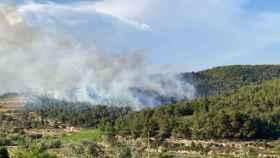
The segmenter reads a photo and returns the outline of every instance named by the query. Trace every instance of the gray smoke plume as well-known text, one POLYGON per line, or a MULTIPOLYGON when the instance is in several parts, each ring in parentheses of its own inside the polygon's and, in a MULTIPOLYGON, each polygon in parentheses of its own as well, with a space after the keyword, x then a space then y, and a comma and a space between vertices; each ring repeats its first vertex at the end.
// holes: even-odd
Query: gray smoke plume
POLYGON ((33 93, 47 95, 57 98, 65 99, 75 101, 85 101, 97 104, 122 105, 134 105, 137 109, 146 106, 154 106, 169 102, 168 99, 172 100, 191 99, 194 95, 194 87, 187 83, 184 83, 174 75, 165 75, 149 76, 145 69, 146 65, 143 55, 138 54, 112 54, 103 52, 97 49, 93 44, 87 45, 79 42, 69 36, 62 33, 52 34, 34 27, 29 26, 22 17, 18 15, 15 6, 0 3, 0 93, 12 92, 25 93, 33 93))

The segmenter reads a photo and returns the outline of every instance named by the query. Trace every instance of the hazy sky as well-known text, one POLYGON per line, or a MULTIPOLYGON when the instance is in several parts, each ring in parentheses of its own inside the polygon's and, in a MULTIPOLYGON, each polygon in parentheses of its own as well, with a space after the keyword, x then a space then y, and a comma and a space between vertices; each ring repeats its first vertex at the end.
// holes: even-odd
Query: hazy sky
POLYGON ((175 71, 194 71, 215 66, 230 64, 273 64, 280 63, 280 0, 90 0, 86 1, 70 0, 17 0, 18 12, 25 17, 26 20, 31 26, 44 28, 53 32, 57 31, 64 32, 70 36, 74 36, 83 42, 94 43, 101 49, 115 53, 126 52, 140 52, 144 53, 150 63, 155 66, 152 68, 156 70, 175 71))

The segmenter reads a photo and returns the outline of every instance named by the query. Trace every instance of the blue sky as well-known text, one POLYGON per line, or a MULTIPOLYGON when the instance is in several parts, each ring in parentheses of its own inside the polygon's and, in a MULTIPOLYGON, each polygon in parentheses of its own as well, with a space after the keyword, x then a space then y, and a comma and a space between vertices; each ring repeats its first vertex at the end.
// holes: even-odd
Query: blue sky
POLYGON ((96 1, 60 0, 17 0, 19 14, 23 15, 28 23, 35 27, 39 27, 53 31, 62 31, 82 42, 93 43, 99 48, 106 51, 114 53, 119 53, 140 52, 145 55, 152 68, 156 71, 169 71, 173 72, 190 71, 195 71, 216 66, 234 64, 278 64, 280 57, 280 0, 100 0, 96 1))

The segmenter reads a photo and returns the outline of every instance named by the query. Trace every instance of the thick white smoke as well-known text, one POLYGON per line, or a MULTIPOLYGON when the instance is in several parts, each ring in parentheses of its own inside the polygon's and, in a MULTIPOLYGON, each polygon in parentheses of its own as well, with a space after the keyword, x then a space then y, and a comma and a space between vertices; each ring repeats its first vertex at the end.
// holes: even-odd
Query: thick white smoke
POLYGON ((189 98, 193 97, 194 91, 193 87, 186 83, 182 83, 176 76, 171 75, 152 77, 147 74, 145 70, 146 64, 143 56, 139 54, 122 54, 114 55, 100 51, 92 44, 84 44, 79 42, 65 34, 57 32, 56 35, 48 33, 45 28, 43 31, 38 28, 27 25, 22 17, 18 15, 15 6, 0 4, 0 93, 12 92, 27 93, 31 92, 33 93, 46 94, 65 99, 91 102, 97 104, 124 105, 135 105, 137 108, 145 106, 152 106, 164 103, 164 98, 171 98, 176 100, 189 98))

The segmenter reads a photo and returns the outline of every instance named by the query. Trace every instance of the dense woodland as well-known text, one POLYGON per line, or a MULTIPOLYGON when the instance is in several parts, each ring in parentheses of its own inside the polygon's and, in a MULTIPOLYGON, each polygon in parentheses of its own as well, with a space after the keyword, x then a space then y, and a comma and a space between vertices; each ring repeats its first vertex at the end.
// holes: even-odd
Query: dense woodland
POLYGON ((175 104, 163 106, 155 109, 146 109, 142 111, 132 113, 117 120, 115 126, 116 130, 122 133, 125 132, 136 137, 148 135, 147 134, 149 130, 150 135, 165 138, 170 136, 186 138, 202 139, 219 138, 231 138, 248 139, 252 138, 256 139, 265 138, 279 138, 280 130, 280 94, 280 80, 274 80, 270 81, 267 81, 259 85, 253 85, 244 87, 238 90, 210 97, 202 97, 192 101, 180 102, 175 104))
MULTIPOLYGON (((90 103, 70 102, 44 97, 36 97, 23 108, 6 112, 0 112, 0 121, 1 125, 0 130, 0 155, 7 154, 7 146, 19 146, 13 154, 23 158, 36 157, 56 157, 47 153, 47 150, 55 148, 58 149, 67 148, 66 153, 74 154, 74 157, 96 154, 104 155, 104 152, 124 154, 124 158, 131 157, 132 151, 126 143, 112 143, 114 136, 122 136, 122 138, 143 138, 154 137, 153 145, 158 145, 163 143, 166 138, 183 138, 189 140, 206 140, 211 139, 218 140, 222 139, 233 140, 257 140, 261 139, 270 140, 280 139, 280 66, 276 65, 242 66, 233 66, 219 67, 199 72, 187 73, 181 74, 182 79, 187 82, 191 82, 196 88, 197 92, 197 97, 193 100, 184 100, 171 104, 163 105, 153 108, 148 108, 136 111, 129 107, 124 107, 96 105, 91 105, 90 103), (97 129, 107 136, 113 151, 104 151, 95 141, 101 137, 98 133, 89 131, 86 138, 96 135, 94 141, 90 142, 69 143, 63 139, 64 135, 57 137, 41 137, 39 143, 36 135, 28 135, 25 130, 40 129, 64 129, 70 126, 86 129, 97 129), (91 148, 82 148, 86 144, 91 148), (81 149, 92 149, 87 151, 81 149), (79 151, 72 153, 69 151, 79 151)), ((192 144, 190 148, 198 151, 209 152, 201 144, 192 144)), ((0 99, 17 96, 18 94, 11 93, 0 96, 0 99)))
POLYGON ((262 83, 262 81, 276 79, 280 77, 280 65, 254 65, 256 66, 250 65, 234 65, 232 66, 228 66, 218 67, 202 71, 189 73, 185 73, 181 74, 183 80, 192 83, 195 87, 197 91, 197 96, 205 96, 214 95, 235 89, 241 88, 243 86, 262 83))
MULTIPOLYGON (((145 137, 149 134, 152 137, 163 139, 171 137, 199 139, 226 138, 249 139, 271 139, 280 137, 280 79, 277 79, 280 74, 280 66, 227 66, 204 71, 193 74, 192 81, 198 87, 205 85, 211 87, 201 94, 197 99, 190 101, 183 101, 154 108, 149 108, 138 111, 132 111, 129 107, 99 106, 95 106, 85 103, 73 103, 41 97, 27 105, 23 113, 27 114, 31 112, 35 113, 39 119, 30 119, 30 123, 19 123, 22 125, 27 125, 31 127, 37 127, 56 124, 65 124, 83 127, 99 128, 111 134, 116 134, 126 136, 141 137, 145 137)), ((28 119, 19 119, 23 121, 28 119)), ((188 80, 191 78, 184 78, 188 80)))

